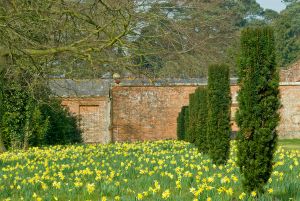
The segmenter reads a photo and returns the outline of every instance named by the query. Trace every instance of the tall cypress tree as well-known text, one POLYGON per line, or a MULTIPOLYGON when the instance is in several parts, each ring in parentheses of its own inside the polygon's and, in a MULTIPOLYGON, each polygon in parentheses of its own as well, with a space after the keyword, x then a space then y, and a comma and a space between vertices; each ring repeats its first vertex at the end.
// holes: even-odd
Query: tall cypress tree
POLYGON ((277 141, 277 133, 276 128, 279 121, 279 117, 278 110, 280 106, 279 93, 279 75, 275 60, 274 35, 272 29, 268 27, 262 28, 248 28, 242 31, 241 42, 241 54, 238 71, 239 77, 238 83, 240 88, 238 96, 239 109, 236 115, 237 123, 240 129, 238 133, 238 163, 241 172, 244 178, 243 183, 244 188, 249 192, 255 190, 263 193, 263 187, 270 177, 272 170, 272 163, 277 141))
POLYGON ((227 65, 210 65, 208 71, 208 103, 208 113, 207 122, 208 120, 207 131, 209 154, 211 158, 215 164, 225 164, 229 156, 231 127, 230 126, 230 116, 231 98, 230 91, 229 68, 227 65))
POLYGON ((196 124, 196 130, 195 143, 201 153, 207 153, 208 149, 207 144, 207 100, 207 89, 204 87, 198 87, 195 92, 197 95, 197 102, 198 108, 196 124))
POLYGON ((189 106, 187 106, 187 108, 185 110, 184 119, 185 135, 184 140, 187 141, 188 141, 188 137, 189 125, 190 124, 189 121, 189 106))
POLYGON ((183 106, 180 112, 179 113, 177 120, 177 139, 180 140, 184 140, 185 138, 185 110, 186 110, 188 106, 183 106))
POLYGON ((187 130, 187 141, 191 143, 194 143, 195 141, 196 123, 197 113, 197 94, 194 93, 189 95, 189 122, 187 130))

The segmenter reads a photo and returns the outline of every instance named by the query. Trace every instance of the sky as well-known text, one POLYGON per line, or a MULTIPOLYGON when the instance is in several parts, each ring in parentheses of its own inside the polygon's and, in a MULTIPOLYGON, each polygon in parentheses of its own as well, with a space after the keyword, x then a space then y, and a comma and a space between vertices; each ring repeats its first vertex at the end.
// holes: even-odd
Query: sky
POLYGON ((266 8, 274 10, 279 12, 285 8, 285 4, 280 1, 282 0, 256 0, 261 6, 261 8, 262 6, 265 10, 266 8))

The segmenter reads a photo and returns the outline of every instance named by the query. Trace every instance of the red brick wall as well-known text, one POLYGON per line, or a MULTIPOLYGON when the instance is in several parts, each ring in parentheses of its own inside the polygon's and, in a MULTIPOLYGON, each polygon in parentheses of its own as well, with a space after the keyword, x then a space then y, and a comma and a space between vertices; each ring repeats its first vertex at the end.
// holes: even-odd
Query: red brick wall
MULTIPOLYGON (((188 98, 189 94, 194 92, 196 88, 195 86, 171 86, 167 87, 133 86, 117 86, 112 89, 112 131, 113 141, 124 141, 147 140, 170 139, 176 139, 176 121, 178 113, 183 105, 188 105, 188 98)), ((283 106, 281 110, 281 122, 278 128, 280 137, 289 138, 300 138, 300 86, 294 85, 296 86, 281 86, 280 88, 283 106)), ((232 100, 232 120, 234 120, 234 114, 237 109, 237 100, 236 100, 238 88, 237 86, 231 86, 232 100)), ((232 130, 237 132, 238 128, 234 121, 232 123, 232 130)))
POLYGON ((62 101, 62 105, 68 107, 73 114, 78 115, 80 119, 79 123, 81 128, 83 131, 83 139, 85 143, 107 143, 111 141, 111 138, 109 130, 110 122, 110 103, 107 97, 86 98, 66 98, 62 101))
MULTIPOLYGON (((64 98, 62 104, 70 108, 70 111, 81 117, 80 125, 84 132, 83 136, 85 143, 107 143, 111 141, 157 140, 162 139, 176 139, 176 121, 178 113, 183 105, 188 105, 189 94, 195 92, 196 86, 166 86, 162 87, 152 86, 116 86, 112 88, 112 102, 106 97, 97 97, 91 98, 87 97, 77 98, 64 98)), ((282 107, 280 110, 281 120, 278 130, 281 138, 300 138, 300 83, 291 83, 294 85, 288 85, 282 82, 280 87, 282 107)), ((231 86, 232 100, 232 130, 237 132, 238 128, 234 121, 235 117, 235 112, 238 106, 236 98, 237 96, 238 86, 231 86)))
MULTIPOLYGON (((112 135, 114 141, 156 140, 161 139, 176 139, 176 120, 181 107, 188 104, 189 100, 189 95, 195 91, 196 86, 180 86, 158 87, 134 87, 130 86, 126 87, 119 86, 112 89, 112 135)), ((236 85, 231 87, 234 98, 237 90, 236 85)), ((233 103, 232 111, 236 111, 236 99, 233 99, 233 103)), ((232 129, 236 132, 237 128, 233 121, 232 129)))
POLYGON ((286 70, 281 70, 280 73, 280 78, 281 82, 300 82, 300 60, 299 60, 293 64, 286 70))
POLYGON ((280 110, 281 117, 281 121, 278 130, 281 138, 300 138, 300 82, 297 86, 295 82, 294 84, 296 85, 292 85, 282 86, 280 87, 281 97, 282 108, 280 110))
POLYGON ((176 138, 176 121, 178 113, 183 105, 188 105, 188 95, 194 92, 196 88, 195 86, 188 87, 184 86, 164 87, 131 87, 114 87, 112 90, 112 135, 114 141, 145 140, 172 139, 176 138))

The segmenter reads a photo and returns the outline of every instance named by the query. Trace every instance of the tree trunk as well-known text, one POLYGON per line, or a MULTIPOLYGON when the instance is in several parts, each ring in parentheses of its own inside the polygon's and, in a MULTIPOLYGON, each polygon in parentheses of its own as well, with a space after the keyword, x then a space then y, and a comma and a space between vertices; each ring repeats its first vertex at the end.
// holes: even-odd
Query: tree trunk
POLYGON ((29 123, 30 122, 26 121, 25 126, 25 132, 24 137, 23 148, 25 151, 28 150, 29 146, 29 138, 30 134, 29 127, 29 123))
POLYGON ((6 150, 6 149, 4 145, 4 142, 3 142, 1 130, 0 131, 0 154, 7 151, 6 150))
POLYGON ((25 135, 23 147, 24 150, 28 150, 29 146, 28 137, 28 135, 25 135))

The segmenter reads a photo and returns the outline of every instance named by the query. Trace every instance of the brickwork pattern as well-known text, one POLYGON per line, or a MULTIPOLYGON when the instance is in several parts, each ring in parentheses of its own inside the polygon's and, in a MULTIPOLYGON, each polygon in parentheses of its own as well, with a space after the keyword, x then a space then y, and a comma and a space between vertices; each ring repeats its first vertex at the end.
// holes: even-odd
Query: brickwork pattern
MULTIPOLYGON (((119 86, 112 89, 112 131, 113 141, 128 141, 147 140, 170 139, 176 139, 176 119, 181 107, 188 104, 188 98, 189 94, 194 92, 196 88, 195 86, 180 86, 158 87, 136 87, 132 86, 126 87, 119 86)), ((300 98, 300 85, 295 85, 293 86, 280 86, 281 97, 283 106, 280 111, 281 115, 281 121, 278 130, 281 138, 300 138, 300 98)), ((234 121, 235 117, 235 112, 238 108, 238 104, 236 99, 238 91, 238 86, 231 86, 232 102, 232 131, 237 131, 238 127, 234 121)))
MULTIPOLYGON (((174 85, 170 86, 114 86, 111 90, 111 99, 107 96, 96 97, 64 98, 62 104, 68 107, 72 113, 80 116, 80 120, 79 124, 83 131, 84 142, 89 143, 108 143, 111 141, 134 141, 147 140, 176 139, 176 120, 181 107, 188 104, 189 94, 193 93, 198 86, 193 85, 174 85)), ((300 83, 295 83, 291 85, 288 83, 281 83, 280 89, 282 106, 280 110, 281 118, 280 124, 278 128, 279 134, 281 138, 300 138, 300 83)), ((232 103, 231 111, 232 119, 232 131, 237 132, 238 128, 235 122, 235 113, 238 108, 237 95, 239 86, 231 85, 232 103)))
POLYGON ((281 102, 282 106, 280 110, 281 121, 280 122, 278 129, 281 138, 300 138, 300 82, 299 85, 282 86, 280 87, 281 97, 281 102))
POLYGON ((298 61, 291 66, 286 70, 281 70, 280 75, 281 82, 300 82, 300 60, 298 61))
POLYGON ((109 131, 110 121, 110 105, 109 98, 105 97, 99 97, 95 98, 65 98, 61 104, 68 107, 73 114, 78 115, 80 119, 79 124, 83 132, 83 139, 85 143, 109 143, 111 140, 111 136, 109 131))
POLYGON ((183 105, 188 105, 189 94, 194 92, 197 87, 193 86, 188 87, 184 86, 158 87, 131 87, 114 87, 112 90, 112 135, 114 141, 125 141, 148 140, 173 139, 176 135, 176 121, 178 113, 183 105))

